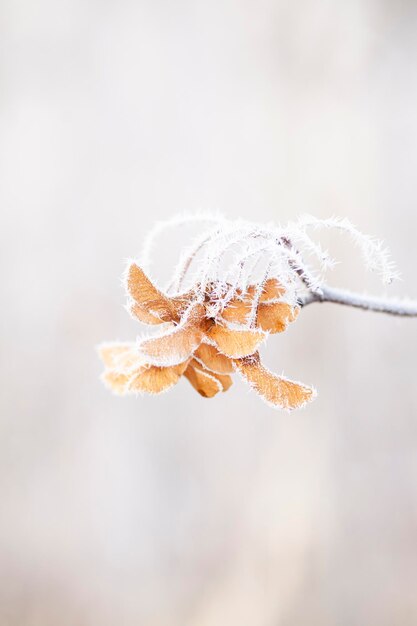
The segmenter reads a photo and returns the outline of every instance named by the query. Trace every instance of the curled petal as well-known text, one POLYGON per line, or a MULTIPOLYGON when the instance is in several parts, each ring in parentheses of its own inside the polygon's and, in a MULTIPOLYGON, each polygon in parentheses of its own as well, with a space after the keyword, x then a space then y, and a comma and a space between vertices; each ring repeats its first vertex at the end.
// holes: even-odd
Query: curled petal
POLYGON ((184 372, 187 366, 187 362, 170 367, 148 366, 142 368, 130 378, 127 387, 127 391, 138 392, 142 392, 152 394, 157 394, 167 390, 174 386, 184 372))
POLYGON ((222 317, 225 321, 234 323, 236 324, 245 325, 248 323, 252 309, 252 298, 245 297, 244 299, 240 299, 236 297, 230 300, 227 305, 223 310, 221 314, 222 317))
POLYGON ((160 324, 166 321, 148 311, 146 308, 133 301, 128 304, 128 310, 132 317, 144 324, 153 325, 160 324))
POLYGON ((232 385, 233 381, 230 375, 213 374, 221 384, 222 386, 222 390, 223 392, 227 391, 232 385))
POLYGON ((205 311, 203 305, 195 304, 192 308, 182 322, 168 332, 156 337, 144 341, 139 344, 138 348, 151 364, 155 365, 164 366, 176 365, 187 360, 202 341, 203 336, 202 325, 204 318, 205 311))
POLYGON ((190 294, 187 294, 182 297, 170 298, 157 289, 139 266, 135 263, 131 263, 127 271, 126 283, 128 292, 133 301, 130 310, 131 314, 140 321, 147 324, 154 324, 171 321, 178 322, 182 312, 189 302, 190 294))
POLYGON ((253 354, 261 343, 264 341, 267 335, 262 330, 232 329, 216 324, 207 331, 207 336, 209 340, 213 342, 221 353, 230 358, 241 358, 253 354))
POLYGON ((285 331, 289 323, 294 321, 298 315, 299 309, 283 302, 274 302, 269 304, 263 303, 259 304, 257 316, 257 325, 265 331, 271 333, 277 333, 285 331))
POLYGON ((232 383, 231 377, 226 375, 219 375, 209 371, 193 359, 189 364, 184 373, 184 375, 193 387, 204 397, 210 398, 214 396, 218 393, 229 389, 232 383))
POLYGON ((276 278, 267 279, 263 286, 262 292, 260 298, 260 302, 265 302, 279 298, 283 296, 285 292, 285 289, 276 278))
POLYGON ((146 362, 142 354, 139 353, 135 344, 131 342, 119 343, 113 343, 102 344, 98 349, 99 354, 105 364, 106 368, 127 374, 132 371, 146 364, 146 362))
POLYGON ((203 370, 199 370, 191 365, 189 365, 184 373, 184 375, 190 383, 197 391, 201 395, 204 397, 211 398, 221 391, 221 383, 211 374, 203 370))
MULTIPOLYGON (((259 299, 260 302, 266 302, 280 298, 285 294, 285 288, 281 284, 276 278, 269 278, 264 282, 262 289, 259 299)), ((253 299, 258 289, 258 285, 250 285, 247 291, 247 295, 253 299)))
POLYGON ((130 353, 134 344, 127 342, 110 342, 99 345, 97 349, 100 357, 106 367, 112 368, 116 366, 117 360, 122 356, 130 353))
POLYGON ((206 343, 202 343, 197 349, 194 354, 195 359, 202 363, 206 368, 215 373, 220 374, 228 374, 233 372, 233 366, 231 360, 223 354, 218 351, 216 347, 206 343))
POLYGON ((116 370, 107 370, 103 373, 102 378, 103 382, 115 393, 119 395, 124 395, 127 391, 127 385, 129 381, 129 375, 116 370))
POLYGON ((258 353, 246 358, 233 361, 236 368, 242 376, 250 385, 267 403, 279 408, 288 409, 300 408, 308 402, 314 399, 316 393, 314 389, 305 385, 291 381, 281 376, 277 376, 271 372, 261 364, 258 353))
MULTIPOLYGON (((259 324, 263 330, 270 332, 281 332, 274 328, 280 328, 284 325, 277 323, 271 323, 270 315, 264 312, 265 305, 280 305, 275 307, 275 313, 281 317, 289 317, 286 308, 290 306, 276 301, 285 293, 285 289, 281 285, 277 279, 271 278, 266 281, 259 296, 258 312, 262 313, 260 316, 265 324, 259 324)), ((230 322, 244 326, 249 322, 252 310, 254 298, 258 290, 258 285, 250 285, 246 293, 242 294, 239 292, 238 296, 231 299, 222 312, 222 317, 225 321, 230 322)), ((284 326, 281 330, 286 330, 284 326)))

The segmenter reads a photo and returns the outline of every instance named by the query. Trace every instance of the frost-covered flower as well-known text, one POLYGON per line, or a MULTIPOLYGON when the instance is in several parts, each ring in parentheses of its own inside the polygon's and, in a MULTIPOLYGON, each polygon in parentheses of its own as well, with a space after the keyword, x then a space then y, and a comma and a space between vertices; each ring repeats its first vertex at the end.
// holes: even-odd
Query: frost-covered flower
POLYGON ((139 266, 132 262, 128 268, 126 284, 130 300, 129 307, 132 316, 142 323, 163 325, 162 332, 153 337, 140 340, 136 343, 123 343, 105 344, 100 347, 100 353, 106 367, 103 379, 114 392, 121 394, 132 392, 160 393, 175 385, 183 374, 203 397, 211 397, 230 388, 232 381, 231 374, 236 370, 268 402, 276 406, 290 409, 300 407, 314 396, 312 388, 288 380, 270 372, 261 364, 258 349, 269 333, 283 332, 297 316, 298 308, 282 301, 285 291, 276 278, 267 279, 263 285, 250 285, 245 293, 239 289, 224 307, 218 306, 227 286, 220 290, 217 285, 209 282, 203 295, 199 286, 182 295, 170 297, 157 289, 139 266), (248 329, 248 321, 254 312, 252 325, 248 329))
POLYGON ((128 295, 128 310, 134 319, 149 326, 161 326, 152 336, 139 337, 135 342, 103 344, 99 350, 105 366, 103 380, 115 393, 158 393, 169 390, 183 375, 202 396, 211 397, 230 388, 233 373, 237 372, 267 403, 278 408, 291 409, 300 408, 315 397, 314 388, 272 373, 260 362, 259 347, 270 334, 283 332, 296 318, 305 293, 320 294, 324 271, 334 262, 307 233, 308 228, 337 228, 350 234, 361 249, 368 268, 381 272, 384 282, 390 282, 395 275, 387 252, 379 242, 361 233, 346 220, 319 220, 307 217, 285 227, 259 225, 248 222, 203 217, 197 219, 208 224, 208 228, 183 252, 168 289, 163 291, 154 284, 142 268, 147 267, 155 237, 166 226, 182 224, 196 219, 177 220, 156 226, 145 242, 141 263, 129 262, 124 282, 128 295))

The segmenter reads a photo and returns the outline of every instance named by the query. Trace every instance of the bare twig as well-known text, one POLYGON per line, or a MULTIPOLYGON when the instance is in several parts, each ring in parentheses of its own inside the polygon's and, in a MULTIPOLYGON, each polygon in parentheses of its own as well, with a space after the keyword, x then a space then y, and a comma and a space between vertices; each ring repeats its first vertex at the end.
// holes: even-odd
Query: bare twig
POLYGON ((392 315, 407 317, 417 317, 417 302, 410 301, 392 300, 354 293, 344 290, 322 285, 319 291, 314 292, 310 291, 307 295, 300 298, 300 305, 303 306, 316 302, 330 302, 358 308, 365 310, 384 313, 392 315))

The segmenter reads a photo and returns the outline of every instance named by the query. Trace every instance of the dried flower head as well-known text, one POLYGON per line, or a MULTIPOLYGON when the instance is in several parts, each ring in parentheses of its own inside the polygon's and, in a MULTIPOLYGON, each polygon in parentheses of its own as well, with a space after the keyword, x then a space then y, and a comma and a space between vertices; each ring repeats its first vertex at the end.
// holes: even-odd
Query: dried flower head
POLYGON ((157 332, 130 343, 111 343, 100 345, 99 351, 105 366, 103 380, 115 393, 161 393, 176 384, 183 375, 203 397, 211 397, 230 388, 233 374, 237 372, 268 404, 281 409, 295 409, 303 406, 315 397, 315 390, 311 387, 274 374, 262 365, 258 350, 270 334, 283 332, 299 313, 303 292, 320 293, 323 272, 334 262, 307 233, 308 228, 330 227, 342 229, 352 235, 361 248, 369 268, 378 270, 387 283, 395 276, 387 253, 378 242, 360 233, 346 220, 320 220, 304 218, 283 228, 272 225, 264 226, 246 222, 201 216, 197 218, 180 218, 156 226, 146 241, 141 262, 129 261, 125 276, 125 285, 128 296, 128 310, 134 319, 149 326, 159 326, 157 332), (158 288, 145 272, 156 235, 164 228, 198 219, 208 227, 182 254, 169 286, 164 292, 158 288))

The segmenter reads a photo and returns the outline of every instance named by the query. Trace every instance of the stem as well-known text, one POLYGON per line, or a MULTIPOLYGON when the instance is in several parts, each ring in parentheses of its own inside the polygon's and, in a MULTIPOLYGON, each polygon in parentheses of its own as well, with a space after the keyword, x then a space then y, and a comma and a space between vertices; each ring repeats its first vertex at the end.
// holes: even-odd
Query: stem
POLYGON ((417 302, 410 301, 388 300, 371 296, 363 295, 323 285, 317 292, 310 291, 307 295, 300 299, 301 307, 316 302, 330 302, 354 307, 369 311, 380 312, 393 315, 408 317, 417 317, 417 302))

